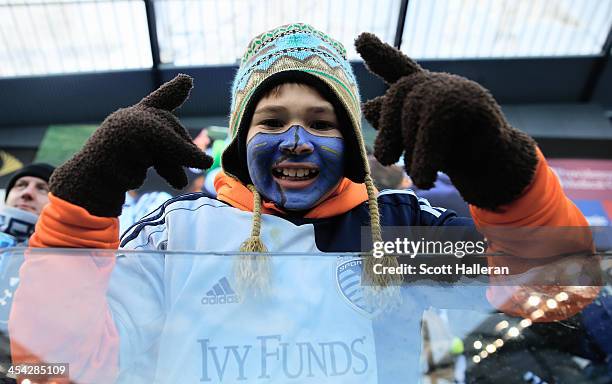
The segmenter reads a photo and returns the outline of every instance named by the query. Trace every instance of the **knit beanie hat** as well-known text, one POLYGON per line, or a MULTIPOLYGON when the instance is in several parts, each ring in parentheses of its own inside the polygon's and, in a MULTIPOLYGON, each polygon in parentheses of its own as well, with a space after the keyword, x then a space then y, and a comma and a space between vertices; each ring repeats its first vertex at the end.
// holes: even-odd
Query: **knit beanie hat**
MULTIPOLYGON (((380 228, 376 189, 372 180, 361 130, 361 108, 358 86, 343 45, 329 36, 306 24, 297 23, 279 27, 255 37, 250 43, 242 59, 232 87, 232 98, 230 122, 231 141, 222 156, 222 167, 225 173, 238 179, 253 193, 254 201, 253 219, 250 237, 241 246, 239 250, 245 254, 235 263, 236 284, 240 292, 249 294, 266 293, 270 279, 270 262, 265 244, 260 240, 261 220, 261 196, 253 185, 248 172, 246 153, 246 138, 255 107, 260 98, 276 86, 285 83, 303 83, 313 87, 334 106, 345 143, 345 165, 344 176, 356 183, 364 183, 367 189, 373 242, 380 241, 382 237, 380 228)), ((372 284, 385 287, 391 283, 387 277, 372 276, 373 257, 367 257, 364 266, 365 275, 372 284)), ((383 265, 397 265, 397 260, 384 257, 381 261, 383 265)))
POLYGON ((287 82, 308 84, 314 88, 333 105, 338 116, 346 147, 345 176, 356 183, 364 183, 367 170, 367 164, 361 131, 361 114, 359 90, 344 47, 340 42, 306 24, 297 23, 279 27, 259 35, 251 41, 242 59, 232 87, 232 98, 230 122, 230 131, 231 141, 222 158, 222 166, 225 173, 238 179, 247 186, 252 183, 246 166, 246 139, 255 106, 261 97, 274 87, 287 82))
POLYGON ((48 182, 51 175, 55 169, 54 167, 48 164, 44 163, 35 163, 24 167, 13 175, 9 181, 6 188, 5 201, 7 200, 10 190, 12 189, 19 178, 27 176, 36 177, 45 181, 48 182))

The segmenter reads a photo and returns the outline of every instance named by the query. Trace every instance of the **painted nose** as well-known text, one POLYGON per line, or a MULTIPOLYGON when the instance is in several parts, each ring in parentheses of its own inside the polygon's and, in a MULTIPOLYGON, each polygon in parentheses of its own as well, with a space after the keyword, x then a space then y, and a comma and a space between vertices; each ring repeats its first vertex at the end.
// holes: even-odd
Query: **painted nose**
POLYGON ((314 147, 308 138, 305 129, 298 125, 290 127, 286 134, 287 134, 287 138, 281 143, 279 147, 282 153, 288 155, 302 155, 311 153, 314 151, 314 147))

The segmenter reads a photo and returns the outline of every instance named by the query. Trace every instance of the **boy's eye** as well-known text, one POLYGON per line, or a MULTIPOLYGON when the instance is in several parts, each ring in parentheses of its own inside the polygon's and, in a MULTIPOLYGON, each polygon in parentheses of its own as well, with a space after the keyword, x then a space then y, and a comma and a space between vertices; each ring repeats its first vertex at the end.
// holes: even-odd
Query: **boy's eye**
POLYGON ((267 119, 260 122, 260 125, 266 126, 272 128, 280 128, 284 126, 284 122, 279 119, 267 119))
POLYGON ((311 124, 311 127, 314 129, 323 131, 335 129, 337 127, 332 122, 324 121, 316 121, 311 124))

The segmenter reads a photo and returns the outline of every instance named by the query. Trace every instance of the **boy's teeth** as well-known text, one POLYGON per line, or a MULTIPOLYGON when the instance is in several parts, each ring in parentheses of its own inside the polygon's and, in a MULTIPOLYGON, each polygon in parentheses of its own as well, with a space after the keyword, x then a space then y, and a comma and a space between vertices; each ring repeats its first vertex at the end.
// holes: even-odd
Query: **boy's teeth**
POLYGON ((315 172, 314 170, 306 168, 301 169, 293 168, 284 168, 279 170, 281 172, 283 176, 292 177, 306 177, 310 174, 315 172))

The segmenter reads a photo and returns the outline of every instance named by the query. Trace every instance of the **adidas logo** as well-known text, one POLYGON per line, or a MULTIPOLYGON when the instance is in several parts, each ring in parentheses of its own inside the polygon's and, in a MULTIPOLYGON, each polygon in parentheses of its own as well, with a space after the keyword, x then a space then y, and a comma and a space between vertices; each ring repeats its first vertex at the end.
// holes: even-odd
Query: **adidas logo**
POLYGON ((207 305, 224 304, 239 303, 239 297, 236 293, 231 287, 227 278, 223 277, 208 291, 201 301, 202 304, 207 305))

